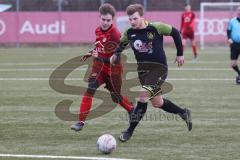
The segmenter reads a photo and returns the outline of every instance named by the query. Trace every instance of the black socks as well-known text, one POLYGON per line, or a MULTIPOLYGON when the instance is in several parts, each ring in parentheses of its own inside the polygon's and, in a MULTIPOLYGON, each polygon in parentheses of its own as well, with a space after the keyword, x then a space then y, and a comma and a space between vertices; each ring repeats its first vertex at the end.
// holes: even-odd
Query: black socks
POLYGON ((133 111, 133 112, 130 116, 129 118, 130 124, 128 129, 126 130, 131 133, 132 133, 138 124, 141 120, 145 113, 147 109, 147 102, 145 103, 141 102, 137 102, 137 106, 136 107, 133 111))
POLYGON ((169 100, 165 99, 163 99, 164 102, 162 107, 161 107, 164 111, 175 114, 181 114, 185 113, 185 110, 176 105, 169 100))
POLYGON ((238 65, 236 65, 234 66, 231 67, 238 73, 238 76, 240 76, 240 71, 238 65))

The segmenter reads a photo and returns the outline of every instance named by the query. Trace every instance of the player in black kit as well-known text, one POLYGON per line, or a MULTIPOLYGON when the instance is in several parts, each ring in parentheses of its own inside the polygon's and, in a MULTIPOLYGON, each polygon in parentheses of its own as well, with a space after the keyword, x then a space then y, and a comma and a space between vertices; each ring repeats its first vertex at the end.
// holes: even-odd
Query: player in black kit
POLYGON ((186 108, 183 109, 170 101, 162 97, 161 94, 162 89, 161 87, 167 77, 168 68, 167 63, 166 56, 163 47, 163 36, 171 36, 174 40, 175 45, 177 49, 176 61, 179 67, 183 65, 184 61, 182 43, 181 39, 180 34, 177 29, 167 24, 161 23, 151 23, 147 21, 143 18, 143 6, 139 4, 134 4, 127 7, 126 11, 130 21, 131 27, 125 31, 121 39, 119 46, 116 50, 115 54, 110 58, 110 61, 113 66, 115 61, 128 44, 130 44, 135 55, 137 61, 138 67, 138 76, 141 84, 144 90, 140 91, 139 99, 135 108, 130 117, 130 124, 127 130, 123 132, 119 137, 120 141, 124 142, 130 139, 133 134, 134 130, 144 115, 147 109, 147 102, 149 99, 154 107, 163 109, 164 111, 175 114, 177 114, 186 122, 189 132, 192 128, 191 115, 191 111, 186 108))

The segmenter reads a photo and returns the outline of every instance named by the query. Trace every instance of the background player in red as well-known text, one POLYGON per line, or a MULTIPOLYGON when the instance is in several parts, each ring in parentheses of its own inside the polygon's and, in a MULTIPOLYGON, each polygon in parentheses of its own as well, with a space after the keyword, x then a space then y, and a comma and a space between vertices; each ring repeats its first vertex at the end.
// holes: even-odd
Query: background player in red
POLYGON ((129 102, 127 98, 123 97, 120 92, 121 92, 122 79, 121 74, 122 76, 122 65, 119 58, 117 61, 117 65, 112 66, 109 62, 109 59, 112 55, 120 41, 121 34, 118 30, 113 24, 113 19, 115 15, 115 8, 110 4, 106 3, 101 5, 99 9, 100 17, 100 26, 96 28, 95 33, 96 35, 95 48, 91 51, 81 58, 81 61, 85 61, 89 57, 93 56, 93 60, 92 71, 88 81, 88 87, 82 98, 82 101, 80 107, 79 120, 80 121, 70 127, 72 130, 79 131, 83 128, 85 121, 91 108, 94 93, 98 87, 105 83, 107 88, 110 92, 112 99, 115 103, 118 103, 125 109, 130 113, 133 109, 133 105, 129 102))
POLYGON ((185 48, 186 44, 186 40, 189 39, 191 40, 191 43, 193 52, 194 60, 197 58, 197 49, 195 40, 194 35, 195 19, 195 15, 193 11, 191 11, 191 7, 190 5, 186 5, 185 7, 185 11, 182 13, 181 20, 181 26, 180 31, 182 35, 183 50, 185 48))

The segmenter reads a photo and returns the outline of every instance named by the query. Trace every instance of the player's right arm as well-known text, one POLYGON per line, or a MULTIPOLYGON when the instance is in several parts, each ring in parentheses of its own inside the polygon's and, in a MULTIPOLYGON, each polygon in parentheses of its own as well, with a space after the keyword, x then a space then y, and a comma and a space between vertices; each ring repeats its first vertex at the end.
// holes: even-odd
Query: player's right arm
POLYGON ((90 57, 92 56, 96 58, 97 56, 98 58, 98 52, 94 51, 96 50, 94 49, 85 54, 80 57, 80 62, 85 61, 90 57))
MULTIPOLYGON (((91 50, 80 57, 80 62, 85 61, 90 57, 92 56, 96 58, 98 57, 98 52, 96 51, 96 47, 95 45, 94 49, 91 50)), ((95 31, 95 35, 96 37, 95 44, 97 40, 97 34, 99 30, 99 28, 96 28, 95 31)))
POLYGON ((120 56, 120 55, 122 52, 126 47, 129 43, 128 37, 127 34, 128 30, 126 30, 123 34, 123 36, 122 36, 119 44, 114 53, 110 58, 110 63, 113 64, 114 64, 118 56, 120 56))

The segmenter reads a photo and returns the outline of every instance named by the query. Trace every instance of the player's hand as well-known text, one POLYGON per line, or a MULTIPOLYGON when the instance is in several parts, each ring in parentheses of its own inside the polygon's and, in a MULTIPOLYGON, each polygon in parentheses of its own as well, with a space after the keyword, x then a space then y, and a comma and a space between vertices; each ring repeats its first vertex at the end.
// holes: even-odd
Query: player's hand
POLYGON ((233 40, 232 39, 228 39, 228 43, 231 44, 233 43, 233 40))
POLYGON ((175 63, 179 64, 178 65, 178 67, 181 67, 184 63, 184 56, 177 56, 175 60, 175 63))
POLYGON ((98 52, 94 50, 93 50, 91 55, 96 58, 98 57, 98 52))
POLYGON ((85 60, 92 56, 92 54, 90 53, 86 53, 86 54, 80 57, 80 62, 87 61, 85 60))
POLYGON ((114 65, 117 58, 117 56, 116 55, 112 55, 110 58, 110 62, 113 66, 114 65))

